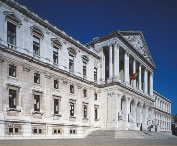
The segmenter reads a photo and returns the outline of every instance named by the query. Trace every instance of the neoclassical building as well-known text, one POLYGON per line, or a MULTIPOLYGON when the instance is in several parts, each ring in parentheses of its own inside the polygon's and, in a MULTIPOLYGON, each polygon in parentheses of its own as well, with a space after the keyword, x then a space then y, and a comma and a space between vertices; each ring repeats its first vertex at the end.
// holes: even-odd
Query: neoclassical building
POLYGON ((153 90, 153 72, 155 66, 142 32, 136 31, 116 31, 94 39, 86 44, 81 43, 39 16, 21 4, 13 0, 0 0, 0 139, 23 138, 66 138, 71 137, 79 138, 84 137, 92 131, 101 129, 128 130, 141 130, 162 131, 171 132, 171 101, 153 90))

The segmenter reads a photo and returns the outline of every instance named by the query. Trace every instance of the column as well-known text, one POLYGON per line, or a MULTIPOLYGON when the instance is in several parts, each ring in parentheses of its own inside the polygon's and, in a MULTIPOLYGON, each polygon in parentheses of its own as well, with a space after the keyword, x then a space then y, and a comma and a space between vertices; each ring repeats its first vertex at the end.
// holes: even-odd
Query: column
POLYGON ((112 64, 113 66, 112 61, 112 44, 110 44, 109 47, 109 78, 111 79, 113 77, 113 73, 112 75, 113 71, 112 64))
POLYGON ((153 73, 151 71, 150 76, 150 96, 153 97, 153 73))
POLYGON ((116 81, 119 79, 119 44, 115 43, 114 46, 114 77, 116 81))
MULTIPOLYGON (((3 99, 2 87, 2 83, 3 85, 2 80, 2 73, 3 65, 2 67, 3 59, 1 55, 0 56, 0 83, 1 81, 0 88, 0 113, 3 109, 2 99, 3 101, 2 97, 3 99)), ((0 51, 0 53, 1 53, 1 52, 0 51)))
POLYGON ((105 79, 105 57, 104 52, 102 47, 102 55, 101 53, 102 58, 102 62, 101 67, 102 67, 101 70, 101 80, 104 81, 105 79))
POLYGON ((139 85, 139 89, 141 92, 142 88, 141 77, 141 65, 140 63, 139 68, 138 81, 139 85))
POLYGON ((124 80, 125 84, 128 84, 129 86, 129 58, 128 51, 125 51, 124 58, 124 80))
POLYGON ((147 78, 147 70, 145 68, 144 75, 144 93, 147 94, 147 84, 148 86, 147 81, 148 81, 147 78))
MULTIPOLYGON (((136 60, 134 58, 133 63, 133 74, 136 73, 136 60)), ((137 79, 133 80, 133 88, 136 88, 136 80, 137 79)))

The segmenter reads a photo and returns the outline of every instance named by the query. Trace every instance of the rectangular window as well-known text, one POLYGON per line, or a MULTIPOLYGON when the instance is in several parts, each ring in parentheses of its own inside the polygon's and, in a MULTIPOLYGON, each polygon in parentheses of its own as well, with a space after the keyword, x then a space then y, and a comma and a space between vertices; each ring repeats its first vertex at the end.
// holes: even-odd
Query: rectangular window
POLYGON ((40 84, 40 74, 36 73, 34 73, 34 83, 39 84, 40 84))
POLYGON ((97 97, 97 93, 95 93, 95 100, 99 99, 97 97))
POLYGON ((70 102, 70 116, 73 117, 74 115, 74 103, 70 102))
POLYGON ((70 55, 69 56, 69 70, 73 72, 74 72, 74 56, 70 55))
POLYGON ((54 99, 54 114, 59 114, 59 99, 54 99))
POLYGON ((12 65, 9 65, 9 76, 16 77, 16 66, 12 65))
POLYGON ((84 97, 87 97, 87 90, 85 89, 83 89, 83 93, 84 97))
POLYGON ((40 111, 40 95, 34 95, 34 111, 40 111))
POLYGON ((94 81, 97 81, 97 69, 98 68, 94 67, 94 81))
POLYGON ((70 93, 72 93, 73 95, 74 91, 74 85, 70 85, 70 93))
POLYGON ((83 76, 86 76, 86 62, 83 62, 83 76))
POLYGON ((9 129, 9 133, 13 133, 13 128, 11 126, 9 129))
POLYGON ((98 120, 98 108, 96 106, 94 111, 95 115, 95 120, 98 120))
POLYGON ((84 114, 84 118, 87 118, 87 105, 84 105, 83 108, 84 112, 83 110, 84 114))
POLYGON ((53 46, 53 63, 58 64, 58 50, 60 49, 55 46, 53 46))
POLYGON ((42 133, 42 129, 39 129, 39 134, 41 134, 42 133))
POLYGON ((18 128, 15 128, 15 133, 18 133, 18 128))
POLYGON ((33 133, 36 134, 37 133, 37 129, 33 129, 33 133))
POLYGON ((59 82, 57 81, 59 80, 54 80, 54 88, 57 89, 58 89, 59 82))
POLYGON ((10 44, 16 45, 16 25, 13 24, 9 22, 7 22, 7 42, 10 44))
POLYGON ((12 89, 9 89, 9 108, 16 108, 17 95, 17 91, 12 89))
POLYGON ((34 36, 33 37, 33 54, 36 55, 40 56, 40 39, 38 37, 34 36))

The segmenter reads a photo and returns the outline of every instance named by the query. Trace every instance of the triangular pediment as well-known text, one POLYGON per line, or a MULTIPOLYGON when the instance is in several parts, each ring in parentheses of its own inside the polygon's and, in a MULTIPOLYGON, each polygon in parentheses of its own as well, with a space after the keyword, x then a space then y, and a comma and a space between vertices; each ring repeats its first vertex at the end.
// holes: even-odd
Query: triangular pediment
POLYGON ((146 42, 142 33, 141 32, 131 31, 120 31, 120 34, 135 48, 146 60, 154 66, 156 65, 154 63, 152 57, 148 48, 146 42))

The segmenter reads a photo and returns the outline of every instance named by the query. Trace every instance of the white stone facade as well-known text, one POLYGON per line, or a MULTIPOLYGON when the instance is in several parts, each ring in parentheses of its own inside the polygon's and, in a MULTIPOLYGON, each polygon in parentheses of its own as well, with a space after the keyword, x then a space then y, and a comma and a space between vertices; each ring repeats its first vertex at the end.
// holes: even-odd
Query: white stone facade
POLYGON ((153 90, 153 71, 155 66, 144 38, 141 32, 133 31, 120 31, 114 32, 99 38, 97 38, 85 45, 81 43, 41 18, 36 14, 30 11, 24 6, 13 0, 6 1, 0 0, 0 139, 23 138, 64 138, 73 137, 77 138, 86 136, 90 131, 102 128, 106 129, 129 130, 142 130, 165 131, 171 132, 171 102, 160 94, 153 90), (135 79, 131 77, 137 72, 135 79))

